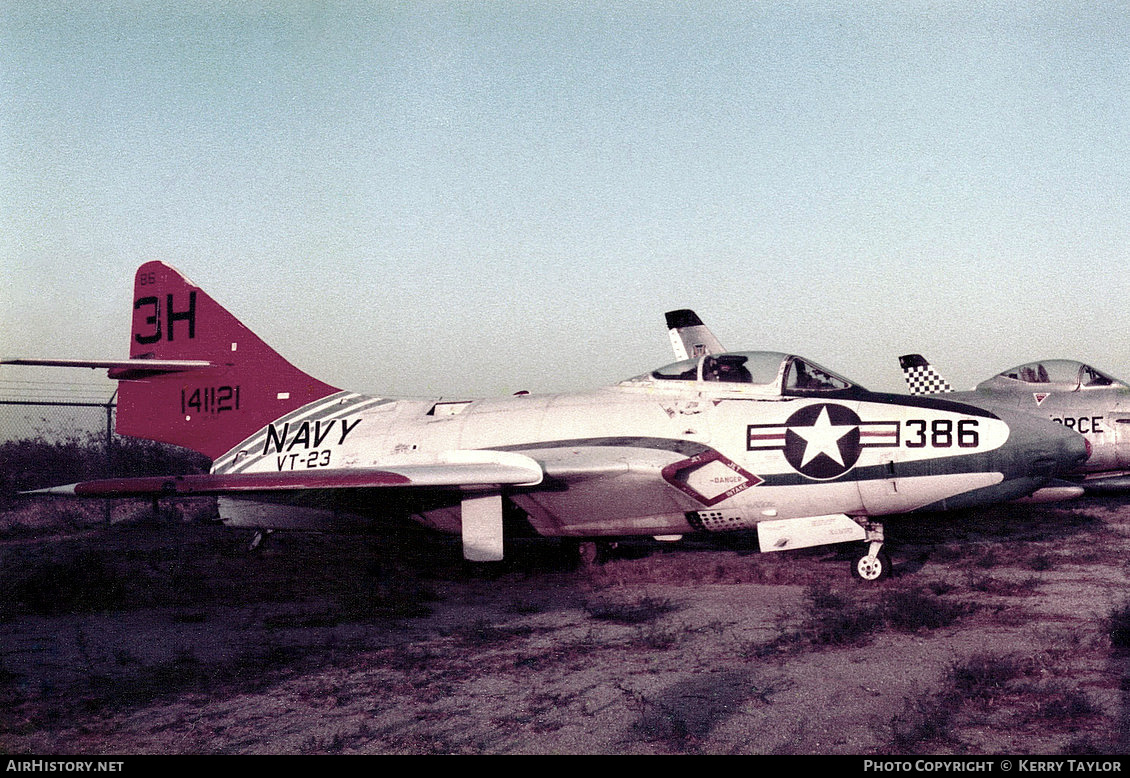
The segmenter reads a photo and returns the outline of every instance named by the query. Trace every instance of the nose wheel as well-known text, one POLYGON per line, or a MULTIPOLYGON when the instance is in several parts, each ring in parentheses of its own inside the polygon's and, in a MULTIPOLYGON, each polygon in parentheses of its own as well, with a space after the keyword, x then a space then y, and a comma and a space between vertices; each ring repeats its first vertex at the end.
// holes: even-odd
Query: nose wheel
POLYGON ((877 581, 889 577, 891 573, 891 561, 889 556, 882 548, 882 543, 872 542, 865 551, 855 557, 852 566, 852 573, 856 578, 866 581, 877 581))
POLYGON ((582 541, 575 544, 575 558, 582 568, 590 568, 599 566, 608 561, 617 545, 615 542, 603 541, 582 541))
POLYGON ((274 531, 270 529, 266 529, 264 530, 257 530, 252 540, 249 545, 248 551, 255 551, 269 535, 274 531))

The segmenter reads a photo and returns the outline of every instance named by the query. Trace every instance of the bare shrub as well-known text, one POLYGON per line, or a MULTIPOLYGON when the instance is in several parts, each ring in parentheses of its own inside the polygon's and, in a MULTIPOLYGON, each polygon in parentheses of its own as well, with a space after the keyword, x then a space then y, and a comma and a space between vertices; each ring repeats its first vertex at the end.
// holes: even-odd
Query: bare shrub
POLYGON ((921 629, 936 629, 950 625, 969 612, 969 607, 963 604, 949 601, 918 588, 890 590, 884 593, 881 604, 884 619, 893 628, 906 631, 913 631, 921 629))
POLYGON ((886 590, 877 603, 872 604, 832 591, 826 584, 808 588, 806 592, 807 607, 799 626, 794 629, 782 627, 781 633, 775 640, 749 648, 750 655, 763 656, 802 645, 831 646, 859 644, 884 627, 904 631, 928 630, 949 626, 969 612, 970 608, 963 604, 945 600, 920 588, 906 589, 895 588, 886 590))
POLYGON ((637 631, 630 644, 638 648, 653 650, 666 650, 678 644, 682 638, 683 633, 673 629, 664 628, 654 624, 647 624, 637 628, 637 631))
POLYGON ((806 595, 808 611, 800 632, 814 645, 842 645, 859 643, 864 640, 873 632, 882 626, 884 619, 881 608, 867 605, 849 599, 823 586, 809 587, 806 595))
MULTIPOLYGON (((933 753, 926 745, 942 742, 957 743, 955 732, 966 717, 962 711, 969 706, 998 711, 1006 703, 1022 709, 1016 720, 1035 725, 1045 731, 1057 725, 1065 731, 1103 713, 1082 691, 1059 684, 1041 684, 1025 682, 1024 678, 1034 675, 1037 668, 1034 661, 1016 656, 981 653, 951 664, 943 679, 943 686, 938 692, 906 698, 901 711, 890 719, 891 738, 890 747, 893 753, 933 753)), ((1071 741, 1064 753, 1089 753, 1090 741, 1071 741)))
POLYGON ((944 695, 922 694, 905 699, 901 711, 892 716, 890 722, 892 750, 896 753, 910 754, 919 752, 924 743, 948 740, 951 735, 953 719, 959 706, 954 698, 944 695))
POLYGON ((1041 581, 1038 576, 1030 576, 1017 580, 987 574, 980 574, 970 573, 967 577, 967 585, 974 591, 997 596, 1026 596, 1034 594, 1041 581))
POLYGON ((1041 699, 1036 711, 1032 715, 1032 719, 1042 722, 1071 724, 1081 719, 1088 719, 1101 714, 1100 710, 1085 693, 1077 689, 1058 687, 1051 687, 1038 690, 1041 699))
POLYGON ((963 662, 954 662, 947 671, 947 684, 954 693, 965 699, 988 700, 1003 694, 1011 682, 1027 674, 1029 670, 1029 665, 1013 656, 1002 656, 986 653, 980 653, 972 656, 963 662))
POLYGON ((1130 649, 1130 601, 1126 601, 1114 608, 1107 620, 1107 630, 1112 647, 1124 651, 1130 649))

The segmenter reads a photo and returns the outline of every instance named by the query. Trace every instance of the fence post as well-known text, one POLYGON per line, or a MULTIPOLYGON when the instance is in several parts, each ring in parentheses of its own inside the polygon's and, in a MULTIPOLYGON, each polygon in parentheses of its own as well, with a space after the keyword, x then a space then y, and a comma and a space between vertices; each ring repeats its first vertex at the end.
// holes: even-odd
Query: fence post
MULTIPOLYGON (((105 477, 112 477, 113 471, 114 454, 113 449, 114 444, 113 417, 116 395, 116 390, 105 405, 106 415, 106 445, 105 477)), ((104 518, 106 526, 110 526, 112 519, 112 500, 107 498, 104 502, 104 518)))

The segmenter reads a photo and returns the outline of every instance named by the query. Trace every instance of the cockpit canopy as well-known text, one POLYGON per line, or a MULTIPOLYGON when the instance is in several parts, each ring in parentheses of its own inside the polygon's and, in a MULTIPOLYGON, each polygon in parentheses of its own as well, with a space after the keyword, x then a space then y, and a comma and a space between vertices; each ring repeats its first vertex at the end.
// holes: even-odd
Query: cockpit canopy
MULTIPOLYGON (((712 389, 733 389, 750 393, 770 396, 819 394, 861 388, 855 383, 800 357, 776 352, 729 352, 680 361, 629 380, 626 384, 649 382, 663 384, 667 382, 674 388, 680 382, 694 382, 698 384, 710 384, 712 389)), ((708 386, 697 386, 703 392, 708 386)))
POLYGON ((1025 364, 1005 371, 979 385, 978 389, 990 389, 1015 388, 1018 383, 1028 385, 1035 390, 1054 387, 1062 390, 1084 390, 1096 388, 1114 388, 1129 389, 1128 385, 1086 364, 1071 360, 1045 360, 1025 364))

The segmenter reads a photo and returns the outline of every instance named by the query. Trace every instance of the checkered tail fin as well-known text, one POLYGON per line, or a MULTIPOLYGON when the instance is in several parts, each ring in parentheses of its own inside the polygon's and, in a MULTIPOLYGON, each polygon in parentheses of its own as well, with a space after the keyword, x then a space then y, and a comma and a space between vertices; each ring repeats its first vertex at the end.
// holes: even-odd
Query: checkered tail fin
POLYGON ((934 368, 922 355, 915 354, 901 356, 899 360, 909 391, 911 395, 930 395, 953 392, 953 388, 934 368))

